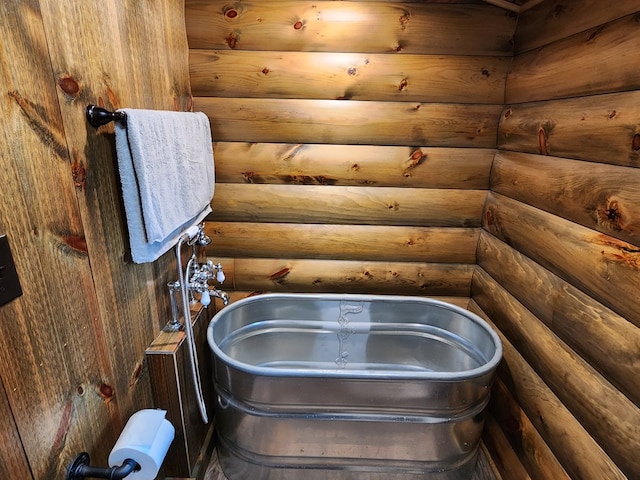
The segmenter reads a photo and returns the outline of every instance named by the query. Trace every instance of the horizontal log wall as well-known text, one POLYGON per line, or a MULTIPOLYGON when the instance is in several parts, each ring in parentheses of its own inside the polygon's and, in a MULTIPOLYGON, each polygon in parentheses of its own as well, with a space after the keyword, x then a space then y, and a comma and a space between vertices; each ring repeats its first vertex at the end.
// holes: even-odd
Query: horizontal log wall
POLYGON ((193 106, 208 115, 211 121, 215 141, 311 143, 432 146, 445 146, 490 148, 495 147, 495 139, 501 106, 497 105, 401 102, 287 99, 261 99, 196 97, 193 106))
POLYGON ((516 18, 495 6, 464 2, 278 1, 236 2, 189 0, 186 4, 187 34, 190 47, 190 71, 195 109, 206 112, 212 123, 217 188, 206 229, 213 241, 207 252, 212 258, 223 257, 223 266, 234 269, 233 290, 246 291, 352 292, 433 295, 468 298, 499 122, 516 18))
POLYGON ((513 152, 502 151, 496 156, 492 174, 492 190, 496 192, 550 213, 560 216, 579 224, 626 242, 640 245, 640 169, 599 163, 590 163, 586 169, 584 162, 562 158, 513 152), (529 186, 525 190, 523 184, 529 186))
POLYGON ((427 91, 432 102, 462 102, 503 104, 504 89, 504 79, 507 73, 508 57, 422 55, 418 54, 390 55, 386 54, 306 52, 262 52, 193 50, 190 55, 193 94, 206 96, 212 91, 221 96, 253 98, 278 95, 283 98, 324 98, 382 101, 411 101, 422 102, 427 91), (300 85, 292 90, 292 78, 300 85))
POLYGON ((359 187, 279 185, 258 184, 252 185, 220 184, 217 191, 218 199, 215 204, 217 208, 216 219, 222 221, 292 222, 353 224, 364 223, 371 225, 394 225, 479 227, 486 192, 481 190, 435 189, 415 189, 391 187, 359 187))
POLYGON ((638 7, 636 0, 619 0, 603 5, 602 0, 583 0, 579 2, 568 0, 546 0, 534 10, 519 17, 517 30, 514 36, 514 45, 515 53, 519 54, 551 43, 558 40, 564 40, 576 34, 580 34, 621 18, 628 15, 637 13, 638 7))
MULTIPOLYGON (((539 48, 515 56, 508 79, 506 93, 506 102, 510 103, 543 99, 553 99, 574 96, 577 91, 581 96, 605 93, 621 90, 639 89, 640 85, 640 73, 631 59, 632 53, 640 48, 640 39, 637 33, 640 26, 635 13, 606 24, 601 24, 594 28, 554 42, 553 48, 539 48)), ((607 9, 606 5, 602 5, 599 9, 607 9)))
POLYGON ((346 293, 399 294, 438 297, 448 296, 446 300, 465 307, 468 303, 468 290, 475 265, 466 264, 421 263, 408 261, 387 262, 383 261, 330 260, 314 259, 255 258, 216 257, 225 265, 226 283, 232 289, 231 300, 239 298, 237 292, 253 293, 258 292, 292 292, 333 293, 337 291, 346 293))
POLYGON ((229 3, 205 0, 187 0, 187 31, 189 44, 192 49, 222 50, 332 52, 401 53, 439 55, 463 55, 510 56, 516 18, 502 10, 484 5, 466 5, 462 2, 437 1, 419 2, 399 2, 391 0, 335 2, 330 1, 278 0, 229 3))
MULTIPOLYGON (((499 447, 503 452, 517 449, 517 454, 513 452, 514 459, 509 461, 508 470, 521 470, 525 472, 530 471, 531 477, 526 472, 527 478, 555 479, 559 480, 570 478, 533 424, 528 418, 522 407, 506 385, 499 379, 494 383, 489 409, 489 415, 494 418, 495 428, 489 423, 489 428, 485 428, 486 433, 483 439, 505 437, 504 444, 499 447)), ((471 301, 469 309, 482 316, 483 312, 479 311, 475 302, 471 301)), ((492 448, 493 452, 498 449, 492 448)), ((503 456, 502 452, 498 452, 503 456)))
MULTIPOLYGON (((522 431, 529 422, 534 425, 566 472, 574 479, 623 479, 627 478, 575 417, 564 403, 548 385, 544 378, 520 353, 506 335, 500 334, 504 349, 504 359, 498 372, 497 391, 490 407, 491 412, 498 409, 502 389, 500 384, 504 383, 527 416, 527 420, 519 420, 514 416, 507 415, 508 428, 515 450, 519 452, 518 444, 522 442, 522 431)), ((501 325, 500 318, 506 321, 516 314, 510 307, 516 308, 518 303, 499 304, 499 300, 510 301, 508 293, 479 269, 474 282, 475 295, 469 307, 471 311, 482 316, 492 324, 497 331, 501 332, 505 326, 501 325), (488 312, 484 311, 478 304, 486 303, 488 312), (485 294, 487 286, 494 288, 485 294), (505 308, 501 316, 498 308, 505 308), (501 293, 495 299, 491 296, 501 293)), ((524 455, 520 454, 524 465, 528 463, 524 455)), ((531 467, 530 474, 536 475, 531 467)))
POLYGON ((543 100, 525 103, 511 103, 502 113, 498 140, 500 149, 611 164, 636 167, 640 166, 640 128, 637 120, 640 115, 640 90, 546 101, 543 100))
POLYGON ((499 151, 494 162, 477 255, 478 267, 473 275, 471 310, 488 318, 501 333, 506 351, 490 408, 502 432, 532 478, 613 479, 640 478, 640 463, 636 453, 640 444, 640 308, 637 301, 640 288, 640 112, 637 107, 640 93, 639 60, 630 53, 640 46, 639 3, 625 0, 613 3, 548 0, 521 15, 515 37, 516 53, 506 84, 506 105, 501 117, 498 138, 499 151), (542 472, 540 464, 554 469, 542 472))
POLYGON ((471 189, 481 190, 487 188, 491 166, 495 153, 493 149, 467 149, 459 148, 376 146, 316 144, 299 144, 214 142, 214 155, 216 162, 216 179, 218 183, 250 184, 255 183, 309 185, 405 187, 471 189))

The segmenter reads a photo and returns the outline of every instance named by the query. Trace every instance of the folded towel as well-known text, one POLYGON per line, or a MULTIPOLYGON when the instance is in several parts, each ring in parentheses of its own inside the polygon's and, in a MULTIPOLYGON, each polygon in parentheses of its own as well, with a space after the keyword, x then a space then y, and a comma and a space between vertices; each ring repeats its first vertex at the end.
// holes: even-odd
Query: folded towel
POLYGON ((213 196, 215 179, 211 133, 208 117, 202 113, 123 109, 127 116, 126 124, 117 121, 115 127, 117 156, 133 261, 137 263, 152 262, 174 246, 185 229, 202 221, 211 210, 210 203, 213 196))

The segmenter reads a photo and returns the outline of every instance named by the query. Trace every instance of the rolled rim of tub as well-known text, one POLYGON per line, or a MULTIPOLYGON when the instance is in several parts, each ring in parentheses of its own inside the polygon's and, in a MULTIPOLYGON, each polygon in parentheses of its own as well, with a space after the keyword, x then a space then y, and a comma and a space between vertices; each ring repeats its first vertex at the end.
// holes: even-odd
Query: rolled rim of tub
MULTIPOLYGON (((337 294, 269 293, 249 297, 239 300, 217 312, 210 322, 207 332, 207 339, 210 347, 218 359, 233 368, 251 375, 278 377, 311 377, 360 379, 424 380, 453 382, 464 381, 492 373, 502 358, 503 350, 500 338, 491 326, 477 315, 463 308, 446 302, 425 297, 388 295, 337 294), (251 364, 233 357, 225 351, 225 345, 268 330, 275 334, 304 326, 306 330, 340 334, 339 320, 305 319, 304 320, 251 318, 243 319, 239 328, 228 329, 220 327, 225 321, 256 303, 273 302, 301 302, 305 303, 322 302, 331 302, 349 306, 359 303, 363 305, 384 304, 391 309, 400 304, 417 308, 423 307, 439 313, 443 318, 436 321, 436 326, 426 322, 437 317, 426 312, 420 316, 421 320, 381 322, 353 322, 348 326, 350 334, 377 332, 383 335, 391 333, 418 335, 454 349, 463 349, 465 354, 475 358, 476 367, 439 371, 412 368, 407 365, 397 365, 397 369, 386 366, 379 368, 370 364, 366 368, 342 367, 336 363, 330 367, 304 367, 280 365, 276 366, 270 365, 251 364), (486 344, 483 351, 469 339, 462 336, 460 330, 473 329, 474 335, 480 335, 486 344), (455 328, 459 332, 448 330, 446 323, 454 322, 470 322, 455 328), (266 322, 278 324, 282 320, 285 324, 272 326, 266 322), (333 327, 326 332, 329 323, 333 327)), ((340 317, 348 317, 355 310, 347 308, 346 315, 339 313, 340 317)))

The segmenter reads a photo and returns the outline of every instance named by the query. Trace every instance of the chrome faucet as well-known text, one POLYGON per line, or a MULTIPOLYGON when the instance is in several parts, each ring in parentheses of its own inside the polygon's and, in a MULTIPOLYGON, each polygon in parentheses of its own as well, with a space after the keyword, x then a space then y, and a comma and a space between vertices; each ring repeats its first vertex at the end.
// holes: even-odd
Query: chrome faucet
POLYGON ((189 304, 198 303, 194 293, 200 294, 199 302, 206 307, 211 303, 211 296, 221 299, 225 306, 229 304, 229 297, 227 293, 209 285, 209 281, 214 279, 221 284, 225 281, 225 277, 221 263, 215 264, 202 255, 205 259, 202 263, 199 262, 196 253, 199 246, 203 253, 205 247, 212 241, 204 232, 204 225, 199 225, 196 232, 186 233, 181 240, 192 247, 192 254, 186 266, 184 274, 179 276, 184 279, 185 285, 181 285, 180 280, 168 283, 173 318, 164 326, 163 331, 176 331, 182 328, 179 318, 176 292, 188 292, 189 304))
POLYGON ((229 296, 224 292, 215 288, 210 288, 208 280, 215 278, 218 283, 222 284, 225 280, 225 276, 220 263, 215 264, 210 260, 203 264, 199 264, 195 259, 195 255, 193 255, 187 266, 187 270, 189 282, 187 286, 190 292, 195 292, 200 293, 200 303, 204 306, 209 306, 211 299, 211 295, 221 299, 226 307, 229 302, 229 296))

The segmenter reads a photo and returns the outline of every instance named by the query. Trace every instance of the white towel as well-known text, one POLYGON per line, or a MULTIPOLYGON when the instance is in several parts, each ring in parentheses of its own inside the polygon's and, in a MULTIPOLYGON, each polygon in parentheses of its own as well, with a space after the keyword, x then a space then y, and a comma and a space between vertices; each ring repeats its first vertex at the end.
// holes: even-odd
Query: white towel
POLYGON ((131 109, 123 109, 127 116, 126 122, 115 122, 116 148, 132 256, 134 263, 152 262, 174 246, 185 229, 202 221, 211 210, 210 205, 214 192, 215 181, 212 142, 208 117, 203 113, 177 112, 131 109))

